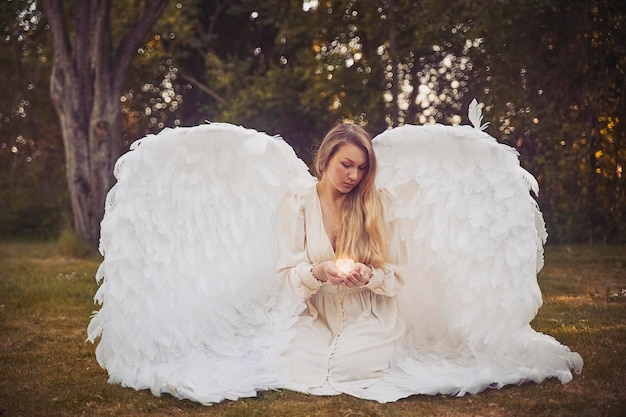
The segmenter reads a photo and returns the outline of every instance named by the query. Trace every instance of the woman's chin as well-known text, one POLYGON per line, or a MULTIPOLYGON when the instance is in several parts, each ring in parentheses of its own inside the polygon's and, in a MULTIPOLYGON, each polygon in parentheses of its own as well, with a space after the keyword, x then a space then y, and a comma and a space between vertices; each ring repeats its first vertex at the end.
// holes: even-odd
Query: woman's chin
POLYGON ((354 189, 356 188, 356 184, 352 185, 342 184, 340 190, 341 192, 345 194, 349 193, 354 189))

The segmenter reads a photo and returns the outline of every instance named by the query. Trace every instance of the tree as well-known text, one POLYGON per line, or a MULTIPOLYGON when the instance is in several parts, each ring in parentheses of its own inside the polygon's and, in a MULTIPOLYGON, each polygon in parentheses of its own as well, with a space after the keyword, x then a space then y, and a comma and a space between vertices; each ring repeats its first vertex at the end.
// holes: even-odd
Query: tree
MULTIPOLYGON (((159 21, 139 49, 124 86, 119 90, 128 59, 122 59, 119 51, 128 50, 132 59, 139 41, 128 42, 139 21, 147 32, 146 6, 151 8, 153 20, 164 2, 95 0, 73 2, 74 24, 66 28, 60 0, 43 0, 54 36, 55 68, 51 83, 66 145, 67 167, 77 231, 90 230, 89 240, 95 241, 113 161, 133 139, 165 126, 192 125, 208 120, 231 122, 282 136, 307 160, 313 143, 337 120, 353 119, 375 134, 389 127, 406 123, 460 123, 473 96, 483 102, 489 133, 520 150, 523 165, 537 175, 543 191, 539 199, 549 225, 552 242, 623 240, 626 235, 625 116, 626 101, 624 3, 613 0, 553 0, 474 2, 467 0, 420 0, 375 0, 370 1, 234 0, 178 0, 159 21), (125 141, 118 138, 119 121, 103 117, 118 112, 121 99, 125 141), (109 32, 107 11, 113 18, 109 32)), ((0 120, 0 129, 17 132, 17 115, 9 125, 0 120)), ((14 0, 6 10, 21 9, 14 0)), ((36 32, 51 32, 42 23, 36 32)), ((29 5, 35 0, 18 0, 29 5)))
POLYGON ((110 23, 112 0, 84 0, 72 2, 73 25, 69 25, 69 13, 64 7, 61 0, 42 0, 42 4, 52 32, 54 49, 54 59, 50 85, 50 94, 59 118, 65 150, 66 173, 74 218, 74 229, 78 236, 93 244, 97 243, 99 236, 99 223, 103 216, 105 195, 113 183, 113 163, 121 153, 122 123, 120 108, 120 98, 127 71, 145 35, 164 11, 168 0, 145 1, 132 22, 118 39, 114 39, 110 23))
POLYGON ((626 235, 626 177, 622 174, 626 161, 626 147, 623 142, 626 131, 626 31, 623 24, 626 11, 625 3, 609 0, 578 1, 562 0, 544 0, 529 2, 496 2, 479 14, 484 20, 476 22, 482 27, 485 43, 485 65, 491 68, 486 85, 490 92, 488 100, 494 103, 492 111, 500 125, 500 137, 520 150, 524 164, 537 175, 542 191, 539 200, 547 220, 553 242, 623 242, 626 235))

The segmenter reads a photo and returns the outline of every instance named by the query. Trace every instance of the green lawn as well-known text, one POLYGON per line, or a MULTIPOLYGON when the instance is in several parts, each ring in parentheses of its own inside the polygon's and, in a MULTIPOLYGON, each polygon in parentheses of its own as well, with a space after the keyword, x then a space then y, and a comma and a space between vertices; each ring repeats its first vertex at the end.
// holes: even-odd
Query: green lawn
POLYGON ((70 259, 57 256, 54 243, 40 242, 0 242, 0 416, 226 416, 530 416, 626 416, 626 295, 622 291, 626 291, 626 246, 567 246, 547 248, 546 265, 539 278, 544 297, 544 304, 533 324, 534 329, 550 334, 582 355, 585 361, 583 373, 565 386, 552 379, 540 385, 530 384, 458 398, 442 396, 415 396, 390 404, 380 404, 347 396, 329 397, 314 397, 287 391, 265 392, 257 398, 221 403, 208 407, 166 396, 158 398, 145 391, 140 392, 107 383, 107 374, 95 362, 94 345, 85 342, 87 325, 94 306, 91 300, 97 287, 93 278, 99 259, 70 259))

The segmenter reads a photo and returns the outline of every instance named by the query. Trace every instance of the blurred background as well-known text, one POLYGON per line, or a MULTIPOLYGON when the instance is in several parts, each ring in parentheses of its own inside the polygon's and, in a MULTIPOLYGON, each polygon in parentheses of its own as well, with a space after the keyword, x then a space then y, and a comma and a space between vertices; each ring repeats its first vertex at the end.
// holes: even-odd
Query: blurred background
POLYGON ((317 0, 188 0, 184 1, 96 0, 4 0, 0 6, 0 137, 0 238, 56 238, 70 232, 95 246, 106 191, 112 184, 112 164, 136 139, 167 127, 198 125, 208 120, 234 123, 272 134, 280 134, 306 162, 326 131, 338 121, 349 119, 364 125, 372 135, 402 124, 468 124, 467 107, 474 97, 482 104, 487 133, 520 151, 522 166, 538 177, 541 191, 538 200, 546 219, 550 243, 626 243, 626 49, 626 2, 619 0, 446 0, 317 0))

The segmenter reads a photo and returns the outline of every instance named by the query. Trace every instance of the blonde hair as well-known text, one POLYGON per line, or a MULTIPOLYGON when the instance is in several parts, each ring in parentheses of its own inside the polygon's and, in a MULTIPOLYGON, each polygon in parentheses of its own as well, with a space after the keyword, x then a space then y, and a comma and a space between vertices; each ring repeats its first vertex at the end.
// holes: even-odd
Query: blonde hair
POLYGON ((388 254, 388 244, 385 229, 382 203, 375 187, 375 178, 377 166, 370 135, 358 125, 350 123, 343 123, 334 127, 324 138, 318 150, 315 161, 315 166, 319 179, 321 180, 330 160, 342 145, 349 143, 357 146, 365 152, 367 160, 367 169, 358 185, 345 195, 341 208, 342 213, 336 239, 336 253, 338 258, 350 258, 362 263, 376 267, 382 267, 386 261, 388 254))

